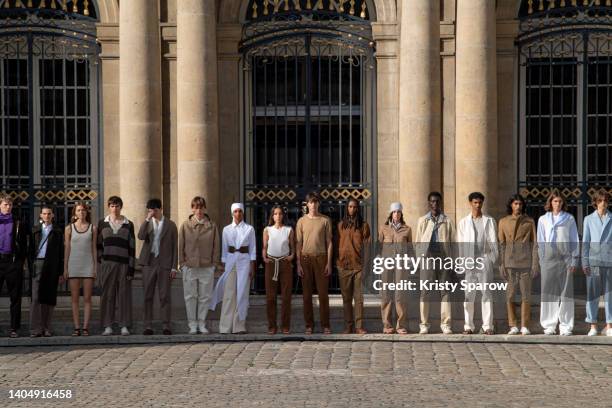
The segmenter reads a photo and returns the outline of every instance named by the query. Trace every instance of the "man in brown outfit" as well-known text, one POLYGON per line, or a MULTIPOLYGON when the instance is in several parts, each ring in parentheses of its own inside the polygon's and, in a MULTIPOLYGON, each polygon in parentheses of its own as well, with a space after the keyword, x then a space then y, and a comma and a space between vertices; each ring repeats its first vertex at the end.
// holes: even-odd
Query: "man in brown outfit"
POLYGON ((221 242, 217 225, 212 221, 206 213, 206 203, 203 197, 194 197, 191 204, 193 214, 181 225, 179 233, 179 265, 183 275, 183 287, 189 330, 189 334, 208 333, 206 326, 206 319, 213 293, 215 268, 220 262, 221 242))
POLYGON ((298 274, 302 279, 305 327, 305 334, 312 334, 314 325, 313 306, 312 302, 313 286, 315 284, 319 298, 320 319, 324 334, 330 334, 329 303, 328 290, 329 280, 332 270, 332 253, 333 249, 332 236, 332 224, 329 218, 319 213, 320 200, 317 193, 311 192, 306 197, 308 213, 299 219, 296 226, 296 238, 297 266, 298 274))
POLYGON ((147 202, 147 213, 145 221, 141 226, 137 238, 144 241, 139 258, 139 264, 143 266, 144 304, 144 335, 153 335, 152 320, 155 288, 157 284, 164 335, 171 335, 171 281, 177 276, 178 234, 176 224, 163 215, 161 199, 152 199, 147 202))
POLYGON ((529 328, 530 312, 530 300, 532 280, 539 272, 537 248, 537 239, 535 222, 532 218, 524 214, 525 208, 525 200, 520 194, 511 196, 506 207, 508 215, 499 221, 498 236, 501 252, 501 261, 500 270, 502 277, 508 281, 506 296, 508 317, 510 329, 508 334, 513 335, 520 333, 524 335, 530 334, 529 328), (514 303, 517 285, 520 286, 521 296, 521 330, 518 329, 514 303))
POLYGON ((344 334, 356 332, 358 334, 366 334, 367 332, 363 327, 363 306, 362 276, 364 244, 370 241, 370 226, 362 219, 359 209, 359 202, 352 198, 348 201, 345 217, 338 224, 338 252, 337 265, 343 304, 345 324, 344 334), (353 315, 353 298, 355 303, 353 315))

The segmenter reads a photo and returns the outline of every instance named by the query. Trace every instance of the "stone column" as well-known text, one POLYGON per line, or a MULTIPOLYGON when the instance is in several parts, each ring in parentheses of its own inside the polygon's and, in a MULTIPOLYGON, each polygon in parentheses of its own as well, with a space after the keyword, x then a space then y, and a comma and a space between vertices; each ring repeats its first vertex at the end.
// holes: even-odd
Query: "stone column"
POLYGON ((120 108, 119 121, 120 145, 118 170, 120 174, 120 189, 126 216, 138 225, 144 217, 146 201, 153 196, 161 198, 162 184, 161 145, 161 63, 158 7, 147 0, 131 0, 121 2, 120 13, 119 42, 120 55, 119 68, 119 104, 120 108))
MULTIPOLYGON (((190 211, 190 201, 196 195, 205 197, 210 215, 219 224, 219 214, 225 215, 224 221, 230 218, 229 208, 219 209, 219 151, 217 81, 217 60, 215 2, 196 0, 181 0, 177 5, 177 153, 179 222, 186 218, 190 211)), ((235 157, 235 165, 239 166, 239 157, 235 157)))
POLYGON ((495 2, 488 0, 457 0, 456 70, 456 200, 458 220, 466 214, 469 208, 467 197, 471 191, 480 191, 486 196, 485 209, 495 210, 497 187, 497 94, 496 67, 496 25, 495 2))
POLYGON ((427 211, 427 194, 433 190, 441 190, 441 143, 440 112, 441 108, 440 95, 441 91, 440 78, 440 2, 428 0, 403 0, 401 12, 400 61, 399 116, 400 135, 399 140, 399 166, 400 200, 404 206, 404 219, 415 231, 417 219, 427 211))

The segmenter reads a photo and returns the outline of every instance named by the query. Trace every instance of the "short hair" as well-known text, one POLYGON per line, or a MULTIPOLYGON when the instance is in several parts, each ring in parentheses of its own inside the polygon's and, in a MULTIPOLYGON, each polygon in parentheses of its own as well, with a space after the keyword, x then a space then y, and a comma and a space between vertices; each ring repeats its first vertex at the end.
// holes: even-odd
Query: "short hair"
POLYGON ((611 200, 611 194, 605 190, 601 189, 595 193, 592 199, 592 204, 594 208, 597 208, 598 202, 601 201, 607 201, 609 204, 611 200))
POLYGON ((485 200, 485 196, 480 192, 471 192, 468 197, 468 201, 470 202, 476 199, 479 199, 484 202, 485 200))
POLYGON ((432 197, 438 197, 442 202, 442 194, 440 192, 434 191, 428 194, 427 200, 430 201, 432 197))
POLYGON ((306 203, 308 203, 312 201, 321 202, 320 196, 317 192, 313 191, 307 194, 305 198, 306 203))
POLYGON ((513 213, 512 206, 513 202, 516 201, 520 201, 523 205, 522 209, 521 214, 524 214, 526 210, 526 201, 524 197, 520 194, 513 194, 508 200, 506 206, 506 211, 509 216, 513 213))
POLYGON ((547 212, 552 211, 552 200, 556 198, 558 198, 562 200, 562 205, 561 210, 563 211, 567 211, 567 202, 565 198, 559 191, 555 190, 553 190, 548 197, 545 204, 544 209, 547 212))
POLYGON ((120 207, 121 208, 123 207, 123 203, 122 199, 118 196, 112 196, 110 197, 109 197, 107 202, 107 206, 116 205, 120 207))
POLYGON ((284 226, 285 213, 284 209, 279 205, 276 205, 272 207, 269 218, 268 222, 268 226, 272 226, 275 225, 274 216, 274 214, 275 210, 280 209, 283 217, 283 224, 284 226))
POLYGON ((41 206, 41 213, 42 211, 42 210, 47 209, 52 210, 50 211, 54 212, 54 207, 50 204, 46 203, 42 203, 41 206))
POLYGON ((5 202, 9 204, 13 204, 13 200, 10 196, 10 195, 3 193, 1 193, 0 196, 0 203, 1 203, 5 202))
POLYGON ((204 198, 200 196, 197 196, 193 198, 191 202, 191 208, 206 208, 206 202, 204 198))
POLYGON ((161 209, 162 207, 162 202, 160 199, 156 198, 152 198, 147 201, 146 208, 149 209, 161 209))
POLYGON ((77 218, 76 215, 76 211, 78 207, 82 207, 86 210, 87 214, 85 218, 85 220, 89 223, 91 223, 91 208, 87 203, 83 201, 78 201, 80 202, 76 202, 73 208, 71 213, 72 223, 76 222, 77 218))

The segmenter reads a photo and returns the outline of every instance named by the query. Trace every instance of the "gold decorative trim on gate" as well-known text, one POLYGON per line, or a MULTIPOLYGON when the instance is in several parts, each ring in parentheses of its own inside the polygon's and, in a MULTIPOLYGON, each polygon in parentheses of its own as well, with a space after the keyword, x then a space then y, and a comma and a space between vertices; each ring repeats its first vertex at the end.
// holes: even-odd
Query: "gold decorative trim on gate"
POLYGON ((320 194, 323 199, 327 199, 331 198, 337 200, 341 199, 346 200, 350 198, 353 198, 357 200, 366 200, 371 197, 371 193, 367 188, 359 189, 356 188, 354 189, 345 188, 341 189, 326 189, 321 190, 320 194))
POLYGON ((18 201, 16 200, 24 201, 28 199, 29 197, 29 193, 25 191, 15 191, 17 190, 9 191, 3 190, 2 193, 9 196, 13 201, 18 201))
POLYGON ((611 195, 612 195, 612 188, 598 187, 592 187, 587 190, 588 197, 589 196, 592 200, 598 192, 606 192, 611 195))
POLYGON ((291 200, 295 199, 297 195, 294 190, 285 190, 263 189, 258 190, 251 190, 247 192, 246 197, 248 201, 269 201, 278 200, 282 201, 286 199, 291 200))
POLYGON ((66 199, 72 201, 76 200, 85 201, 90 200, 94 200, 98 197, 98 193, 94 190, 81 189, 79 190, 46 190, 39 190, 34 193, 35 198, 40 201, 46 200, 51 201, 62 201, 66 199))
POLYGON ((573 198, 578 199, 582 196, 582 190, 578 187, 569 188, 567 187, 561 189, 557 188, 541 187, 523 187, 519 189, 519 193, 526 199, 546 199, 551 193, 555 192, 559 193, 565 197, 569 199, 573 198))
POLYGON ((300 12, 304 10, 309 11, 334 11, 340 13, 345 13, 354 16, 358 13, 359 17, 363 19, 368 18, 368 12, 366 0, 361 0, 360 5, 354 0, 261 0, 253 0, 250 7, 251 11, 251 19, 256 19, 267 16, 289 11, 300 12))

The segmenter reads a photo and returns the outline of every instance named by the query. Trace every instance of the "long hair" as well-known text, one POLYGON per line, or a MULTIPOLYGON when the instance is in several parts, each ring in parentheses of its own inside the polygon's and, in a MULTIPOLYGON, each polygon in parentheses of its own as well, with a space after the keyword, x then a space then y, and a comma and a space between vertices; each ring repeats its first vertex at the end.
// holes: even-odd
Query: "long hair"
POLYGON ((552 211, 552 200, 556 198, 562 199, 562 203, 561 210, 567 212, 567 202, 565 198, 559 191, 555 190, 548 196, 548 197, 544 208, 546 212, 552 211))
POLYGON ((282 218, 282 225, 285 225, 285 213, 283 209, 280 205, 276 205, 272 207, 268 221, 268 226, 272 226, 275 225, 274 217, 274 213, 276 209, 277 209, 281 210, 282 218))
POLYGON ((75 223, 77 220, 76 211, 78 207, 83 207, 86 211, 87 215, 86 213, 85 221, 89 223, 91 223, 91 209, 89 205, 85 202, 83 201, 78 201, 80 202, 76 202, 72 209, 71 216, 72 223, 75 223))
POLYGON ((512 215, 513 211, 512 208, 512 204, 514 201, 518 201, 522 203, 523 204, 521 214, 524 214, 526 210, 526 202, 524 198, 521 194, 515 194, 510 197, 507 202, 506 207, 506 211, 508 215, 512 215))
MULTIPOLYGON (((390 225, 392 220, 393 214, 393 212, 390 212, 385 223, 385 225, 390 225)), ((400 220, 400 224, 405 224, 405 222, 403 216, 403 212, 402 210, 400 220)))
POLYGON ((363 225, 363 218, 361 214, 359 202, 356 198, 350 198, 347 203, 344 216, 341 222, 341 229, 347 229, 353 226, 357 230, 361 229, 363 225), (356 204, 357 208, 354 218, 349 217, 348 210, 348 206, 351 202, 356 204))

